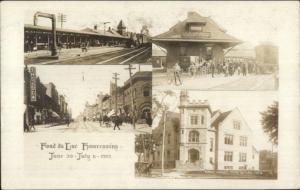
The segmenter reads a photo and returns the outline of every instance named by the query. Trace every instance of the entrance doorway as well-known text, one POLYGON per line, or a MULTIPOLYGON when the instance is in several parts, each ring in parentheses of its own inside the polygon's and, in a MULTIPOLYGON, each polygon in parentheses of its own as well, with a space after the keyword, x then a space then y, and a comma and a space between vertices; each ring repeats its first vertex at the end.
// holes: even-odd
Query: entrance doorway
POLYGON ((195 149, 190 149, 189 152, 189 161, 190 163, 194 163, 199 160, 199 151, 195 149))

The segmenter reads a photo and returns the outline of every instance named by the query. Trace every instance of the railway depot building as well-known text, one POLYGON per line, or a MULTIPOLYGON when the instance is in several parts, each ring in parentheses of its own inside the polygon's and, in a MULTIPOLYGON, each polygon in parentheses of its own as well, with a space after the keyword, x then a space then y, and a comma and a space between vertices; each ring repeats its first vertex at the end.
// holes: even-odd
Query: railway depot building
MULTIPOLYGON (((91 46, 119 45, 125 45, 129 38, 129 36, 119 34, 120 31, 111 28, 107 31, 102 31, 97 29, 97 26, 94 26, 94 28, 86 28, 82 30, 78 30, 64 29, 58 28, 56 29, 57 41, 58 46, 63 47, 75 48, 79 48, 82 43, 87 43, 91 46)), ((24 51, 27 52, 35 50, 47 50, 51 47, 52 39, 52 28, 50 27, 41 26, 28 24, 25 24, 24 31, 24 51)))
MULTIPOLYGON (((255 171, 259 170, 259 154, 253 146, 253 135, 251 130, 247 124, 238 108, 225 112, 219 110, 212 112, 208 101, 189 101, 189 99, 187 91, 182 91, 180 97, 180 113, 171 112, 167 112, 166 122, 165 137, 164 168, 175 168, 176 170, 189 171, 229 170, 248 171, 255 171)), ((153 137, 157 146, 154 151, 154 168, 161 168, 162 152, 163 120, 153 131, 153 137)))
POLYGON ((169 31, 153 37, 152 42, 157 45, 167 50, 166 58, 167 68, 170 68, 177 63, 185 70, 192 62, 196 63, 203 59, 206 60, 212 60, 214 63, 219 64, 223 63, 224 57, 224 49, 230 48, 242 42, 241 41, 230 35, 226 33, 226 31, 219 26, 209 17, 204 17, 195 12, 188 12, 187 19, 179 22, 175 25, 170 28, 169 31))

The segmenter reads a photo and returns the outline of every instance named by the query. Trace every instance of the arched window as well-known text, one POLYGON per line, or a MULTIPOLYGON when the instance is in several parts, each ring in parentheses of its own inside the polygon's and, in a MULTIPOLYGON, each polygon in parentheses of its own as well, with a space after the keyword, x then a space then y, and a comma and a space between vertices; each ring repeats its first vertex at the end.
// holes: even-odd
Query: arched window
POLYGON ((143 88, 143 96, 147 97, 150 96, 150 87, 147 86, 143 88))
POLYGON ((199 142, 199 132, 195 131, 191 131, 189 134, 189 142, 199 142))

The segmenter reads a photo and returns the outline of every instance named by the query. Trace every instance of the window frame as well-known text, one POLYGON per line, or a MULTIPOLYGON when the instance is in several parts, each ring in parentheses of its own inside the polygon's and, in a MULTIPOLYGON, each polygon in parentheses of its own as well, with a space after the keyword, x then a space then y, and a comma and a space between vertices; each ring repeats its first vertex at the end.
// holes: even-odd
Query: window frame
POLYGON ((198 115, 190 115, 190 124, 193 125, 198 125, 198 117, 199 119, 198 115))
POLYGON ((191 143, 198 143, 200 138, 200 133, 198 131, 194 130, 193 130, 189 132, 188 137, 188 142, 191 143))

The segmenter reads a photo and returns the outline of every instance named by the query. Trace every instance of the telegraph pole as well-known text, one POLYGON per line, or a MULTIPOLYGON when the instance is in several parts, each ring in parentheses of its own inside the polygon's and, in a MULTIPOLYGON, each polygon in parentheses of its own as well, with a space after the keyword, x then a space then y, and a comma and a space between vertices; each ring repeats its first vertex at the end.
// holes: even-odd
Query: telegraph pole
POLYGON ((128 64, 128 68, 124 68, 129 71, 130 80, 130 84, 131 98, 132 113, 133 121, 133 127, 135 130, 135 116, 134 101, 133 93, 132 84, 132 70, 136 69, 135 67, 134 69, 130 63, 128 64))
POLYGON ((66 22, 66 15, 62 13, 59 13, 58 18, 58 20, 61 24, 61 29, 63 27, 63 23, 66 22))
POLYGON ((115 114, 117 117, 117 89, 118 91, 117 86, 117 80, 119 80, 118 75, 121 75, 118 73, 113 73, 114 77, 113 75, 113 79, 115 79, 115 86, 116 84, 115 93, 115 114))

